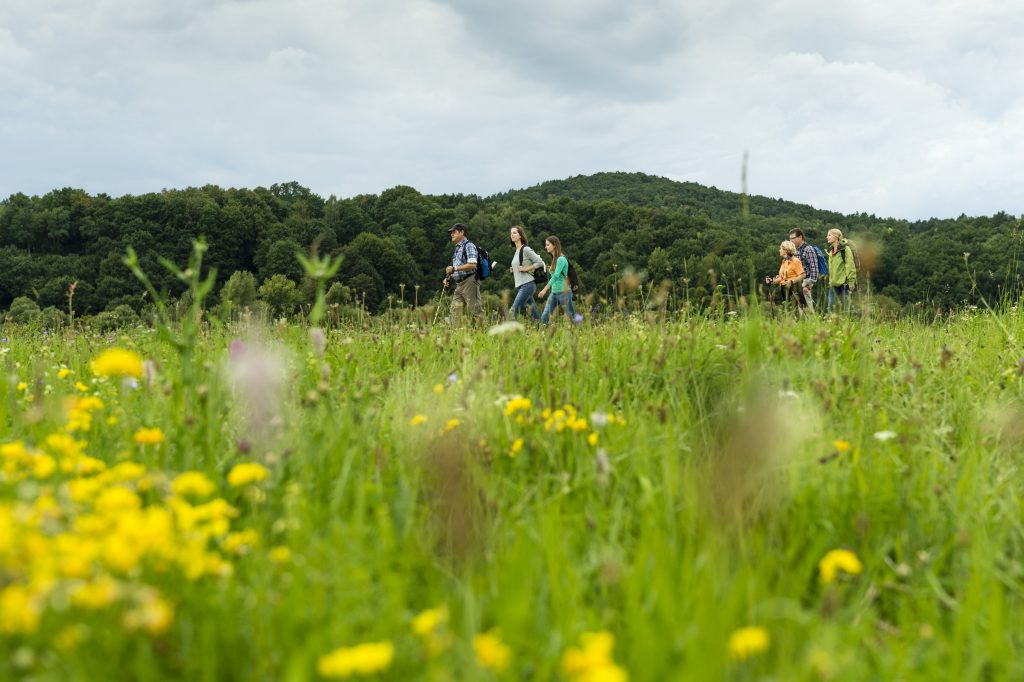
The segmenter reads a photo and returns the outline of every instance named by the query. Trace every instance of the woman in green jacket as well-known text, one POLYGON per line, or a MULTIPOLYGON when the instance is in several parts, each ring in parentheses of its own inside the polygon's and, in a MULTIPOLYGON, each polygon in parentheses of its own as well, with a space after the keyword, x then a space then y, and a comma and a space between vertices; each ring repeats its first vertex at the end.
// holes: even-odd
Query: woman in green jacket
POLYGON ((857 283, 857 273, 855 259, 852 248, 844 237, 842 231, 834 228, 829 230, 827 234, 828 249, 829 285, 827 303, 828 310, 832 311, 837 301, 844 310, 849 306, 851 292, 855 290, 857 283))

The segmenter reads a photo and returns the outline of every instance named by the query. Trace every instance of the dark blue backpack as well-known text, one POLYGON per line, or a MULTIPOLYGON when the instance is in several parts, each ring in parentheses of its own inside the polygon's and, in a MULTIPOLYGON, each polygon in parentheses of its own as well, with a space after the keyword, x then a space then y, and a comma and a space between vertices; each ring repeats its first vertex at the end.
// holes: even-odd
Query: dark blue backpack
POLYGON ((827 276, 829 272, 826 256, 819 247, 812 245, 817 259, 819 272, 819 276, 827 276))

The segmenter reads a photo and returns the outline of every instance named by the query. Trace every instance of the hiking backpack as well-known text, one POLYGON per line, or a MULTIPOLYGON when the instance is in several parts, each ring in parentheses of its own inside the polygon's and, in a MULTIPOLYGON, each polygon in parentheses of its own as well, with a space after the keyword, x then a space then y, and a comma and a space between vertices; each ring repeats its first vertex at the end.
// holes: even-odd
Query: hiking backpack
POLYGON ((844 265, 846 262, 846 247, 848 245, 853 255, 856 274, 859 274, 861 270, 861 260, 857 249, 854 243, 848 239, 844 239, 840 246, 843 247, 839 249, 844 265))
MULTIPOLYGON (((546 284, 549 278, 545 267, 542 262, 539 270, 535 269, 532 273, 534 283, 538 286, 542 286, 546 284)), ((523 253, 526 247, 524 246, 519 249, 519 262, 520 268, 523 264, 523 253)))
POLYGON ((475 273, 476 279, 481 280, 487 279, 490 275, 492 270, 492 263, 488 253, 484 248, 479 245, 476 245, 478 256, 478 261, 475 273))
POLYGON ((581 290, 581 284, 576 271, 571 261, 569 261, 568 270, 568 278, 570 291, 575 295, 581 290))
POLYGON ((819 273, 819 277, 827 276, 829 273, 828 265, 826 256, 820 248, 812 245, 812 248, 816 257, 819 273))

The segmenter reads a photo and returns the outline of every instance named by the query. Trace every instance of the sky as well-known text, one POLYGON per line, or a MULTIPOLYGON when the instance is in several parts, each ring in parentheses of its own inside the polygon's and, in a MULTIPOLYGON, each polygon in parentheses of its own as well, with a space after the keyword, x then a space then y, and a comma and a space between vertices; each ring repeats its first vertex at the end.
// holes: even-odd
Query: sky
POLYGON ((636 171, 740 192, 743 152, 749 153, 747 190, 836 211, 911 219, 1024 212, 1024 6, 1010 0, 633 0, 89 0, 0 0, 0 197, 71 187, 118 196, 193 186, 253 187, 294 180, 323 196, 349 197, 409 184, 425 194, 470 193, 485 196, 550 180, 604 171, 636 171))

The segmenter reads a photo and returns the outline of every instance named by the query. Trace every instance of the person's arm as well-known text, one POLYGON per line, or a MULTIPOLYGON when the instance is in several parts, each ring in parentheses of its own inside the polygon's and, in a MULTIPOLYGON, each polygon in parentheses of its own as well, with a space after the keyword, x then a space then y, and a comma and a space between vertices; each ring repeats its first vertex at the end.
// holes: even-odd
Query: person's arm
POLYGON ((537 268, 539 259, 534 251, 527 246, 522 247, 526 262, 518 268, 520 272, 532 272, 537 268))
POLYGON ((850 291, 855 290, 857 285, 857 274, 855 258, 851 247, 848 244, 844 247, 846 255, 846 259, 845 263, 847 279, 845 280, 850 291))
POLYGON ((555 268, 551 278, 563 278, 567 275, 568 269, 568 259, 564 256, 559 256, 556 262, 555 268))
POLYGON ((548 282, 542 290, 537 295, 540 297, 544 297, 551 288, 556 280, 561 281, 560 277, 563 278, 566 276, 568 269, 568 261, 564 256, 560 256, 557 260, 548 282))
POLYGON ((466 248, 467 263, 459 267, 460 270, 471 272, 477 270, 478 257, 478 253, 477 249, 473 243, 469 243, 466 248))
POLYGON ((533 261, 535 265, 534 270, 546 271, 547 269, 546 263, 544 261, 536 252, 531 250, 533 255, 533 261))
POLYGON ((449 266, 446 268, 446 272, 449 276, 458 271, 465 272, 471 272, 477 270, 477 264, 478 254, 475 245, 470 243, 465 247, 467 259, 467 263, 456 266, 449 266))

